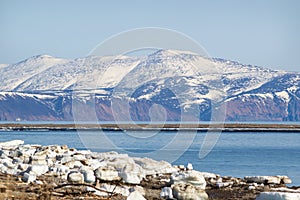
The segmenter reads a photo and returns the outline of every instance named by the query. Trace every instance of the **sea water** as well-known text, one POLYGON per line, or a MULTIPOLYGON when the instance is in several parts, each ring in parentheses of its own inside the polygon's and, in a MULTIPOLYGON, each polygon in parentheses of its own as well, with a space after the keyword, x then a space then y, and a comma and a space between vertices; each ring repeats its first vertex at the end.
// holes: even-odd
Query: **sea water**
POLYGON ((36 144, 47 145, 56 144, 61 145, 66 144, 70 147, 81 149, 90 149, 93 151, 116 151, 122 153, 127 153, 132 156, 148 156, 155 155, 155 159, 168 160, 169 155, 171 159, 177 154, 179 158, 175 160, 171 160, 173 164, 183 164, 192 163, 196 170, 216 173, 225 176, 243 177, 250 175, 288 175, 293 181, 293 185, 300 185, 300 134, 291 132, 223 132, 220 136, 210 152, 203 158, 199 158, 199 152, 207 133, 186 131, 186 132, 167 131, 157 132, 144 132, 138 131, 134 132, 112 131, 99 133, 99 131, 83 131, 79 132, 73 131, 2 131, 0 134, 0 141, 5 141, 18 139, 24 140, 26 144, 36 144), (188 144, 188 148, 174 145, 162 151, 178 134, 185 136, 180 139, 180 143, 188 144), (111 143, 108 145, 97 141, 102 141, 105 136, 105 142, 111 143), (157 154, 151 154, 157 152, 157 154))

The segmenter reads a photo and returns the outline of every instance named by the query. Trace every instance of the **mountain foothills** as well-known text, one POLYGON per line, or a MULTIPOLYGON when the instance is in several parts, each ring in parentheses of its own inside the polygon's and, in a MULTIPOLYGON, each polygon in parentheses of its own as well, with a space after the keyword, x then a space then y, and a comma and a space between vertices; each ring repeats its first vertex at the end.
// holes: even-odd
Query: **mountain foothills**
POLYGON ((73 60, 57 58, 46 55, 35 56, 15 64, 5 65, 0 65, 0 120, 4 121, 27 120, 52 120, 113 121, 117 120, 126 121, 183 121, 193 121, 197 119, 204 121, 216 120, 237 121, 300 121, 300 73, 294 72, 279 71, 250 65, 245 65, 228 60, 209 58, 185 51, 173 50, 159 50, 151 55, 138 57, 122 55, 114 56, 90 56, 73 60))

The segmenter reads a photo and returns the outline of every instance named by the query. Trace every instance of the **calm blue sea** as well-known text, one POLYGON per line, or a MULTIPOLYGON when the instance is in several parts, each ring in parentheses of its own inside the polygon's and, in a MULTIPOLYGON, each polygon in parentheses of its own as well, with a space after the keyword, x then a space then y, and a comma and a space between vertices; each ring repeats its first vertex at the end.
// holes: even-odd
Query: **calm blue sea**
POLYGON ((18 139, 24 140, 26 144, 39 144, 46 145, 57 144, 61 145, 66 144, 70 147, 81 149, 90 149, 94 151, 108 151, 113 150, 122 153, 127 153, 132 156, 144 156, 173 161, 173 164, 186 164, 190 161, 196 170, 217 173, 224 176, 228 176, 243 177, 247 175, 288 175, 293 181, 293 185, 300 185, 300 133, 292 133, 270 132, 266 133, 260 132, 222 133, 212 151, 205 157, 199 159, 199 151, 204 140, 206 133, 184 132, 174 132, 170 131, 166 132, 124 132, 118 131, 102 132, 82 131, 84 132, 62 131, 2 131, 0 134, 0 141, 4 141, 18 139), (178 143, 170 144, 167 149, 163 149, 175 139, 178 143), (179 156, 178 160, 174 160, 175 156, 179 156), (176 138, 180 134, 180 139, 176 138))

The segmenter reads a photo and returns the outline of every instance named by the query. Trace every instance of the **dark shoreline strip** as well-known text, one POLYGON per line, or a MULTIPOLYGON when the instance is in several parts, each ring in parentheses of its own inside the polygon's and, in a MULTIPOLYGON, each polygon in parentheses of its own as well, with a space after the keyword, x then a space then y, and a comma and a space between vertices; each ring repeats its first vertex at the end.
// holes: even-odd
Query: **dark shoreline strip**
POLYGON ((235 132, 300 132, 300 125, 282 124, 137 124, 139 125, 131 124, 52 124, 0 124, 0 131, 100 131, 98 130, 107 131, 194 131, 203 132, 212 131, 235 132))

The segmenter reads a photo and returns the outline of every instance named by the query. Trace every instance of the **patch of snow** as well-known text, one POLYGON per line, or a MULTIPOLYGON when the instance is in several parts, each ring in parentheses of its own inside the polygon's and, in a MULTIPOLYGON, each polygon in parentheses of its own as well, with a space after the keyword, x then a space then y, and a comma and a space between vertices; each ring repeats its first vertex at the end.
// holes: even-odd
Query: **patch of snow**
POLYGON ((289 102, 290 101, 290 97, 288 93, 289 92, 283 91, 279 92, 274 93, 277 94, 275 95, 283 99, 285 102, 289 102))
POLYGON ((124 77, 141 62, 138 60, 130 63, 122 64, 124 65, 117 63, 118 64, 113 63, 110 65, 108 67, 101 75, 98 79, 97 81, 97 85, 103 87, 113 87, 117 85, 122 79, 124 77))
POLYGON ((195 55, 199 55, 191 51, 185 50, 167 50, 170 52, 176 54, 174 53, 181 54, 186 54, 195 55))
POLYGON ((41 100, 46 99, 57 98, 54 95, 42 94, 27 93, 19 92, 0 92, 0 100, 3 100, 7 98, 7 96, 18 96, 23 98, 30 97, 28 98, 33 98, 41 100))
POLYGON ((25 93, 27 94, 21 93, 14 93, 16 94, 29 97, 38 99, 40 100, 45 99, 49 99, 56 98, 56 97, 52 95, 42 94, 37 94, 25 93))
POLYGON ((137 98, 140 99, 150 100, 154 95, 153 93, 152 93, 148 94, 146 94, 139 97, 137 98))
POLYGON ((259 93, 257 94, 245 94, 242 96, 249 97, 259 97, 263 99, 272 99, 275 97, 270 93, 259 93))
POLYGON ((288 91, 292 93, 296 92, 299 88, 299 87, 295 85, 287 89, 288 91))
POLYGON ((243 101, 241 102, 245 102, 249 100, 250 98, 257 97, 264 99, 274 99, 274 96, 270 93, 259 93, 257 94, 245 94, 232 97, 225 100, 225 102, 227 102, 237 99, 241 98, 240 99, 243 101))
POLYGON ((300 188, 298 189, 293 189, 282 187, 280 188, 271 188, 272 191, 283 192, 300 193, 300 188))
POLYGON ((264 192, 260 193, 256 199, 257 200, 300 200, 300 193, 295 193, 279 192, 264 192))
POLYGON ((226 95, 222 90, 210 89, 208 94, 204 95, 201 95, 202 99, 203 98, 211 99, 215 101, 219 101, 226 97, 226 95))
POLYGON ((0 64, 0 68, 5 68, 6 67, 10 65, 8 64, 0 64))

